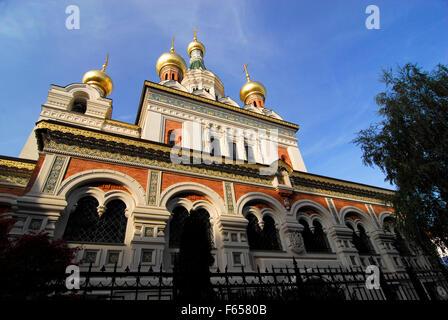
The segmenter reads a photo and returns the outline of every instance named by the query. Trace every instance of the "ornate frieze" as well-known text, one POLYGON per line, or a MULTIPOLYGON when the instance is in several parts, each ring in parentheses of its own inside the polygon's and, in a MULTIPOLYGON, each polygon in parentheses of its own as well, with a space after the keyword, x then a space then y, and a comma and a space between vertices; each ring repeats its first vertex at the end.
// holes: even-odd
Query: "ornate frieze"
POLYGON ((234 194, 232 186, 232 183, 228 182, 225 182, 225 193, 227 205, 227 209, 229 214, 234 214, 234 194))
POLYGON ((149 189, 148 204, 152 205, 156 205, 158 188, 159 182, 160 171, 152 171, 150 172, 149 183, 149 189))
POLYGON ((260 184, 270 185, 271 183, 269 179, 263 179, 254 175, 250 176, 246 175, 232 173, 231 170, 224 170, 217 168, 213 168, 213 165, 208 166, 203 164, 202 165, 192 166, 172 163, 169 159, 165 161, 155 159, 155 158, 162 159, 159 157, 149 158, 137 155, 123 154, 118 152, 106 151, 91 147, 85 147, 77 145, 70 145, 66 143, 57 143, 56 141, 49 139, 44 147, 44 151, 72 155, 84 158, 88 158, 118 162, 125 164, 137 165, 161 169, 171 169, 198 174, 223 178, 232 179, 244 182, 250 182, 260 184))
POLYGON ((388 197, 392 195, 394 191, 377 188, 338 180, 295 171, 291 177, 291 181, 295 189, 330 195, 348 197, 364 201, 386 202, 388 197))
POLYGON ((193 111, 201 113, 210 116, 218 117, 218 118, 226 120, 243 124, 252 127, 261 129, 268 130, 278 129, 279 133, 285 135, 292 137, 295 137, 295 131, 283 129, 278 127, 269 125, 261 122, 262 121, 255 121, 245 117, 234 114, 229 112, 216 110, 197 104, 190 102, 185 102, 185 101, 157 93, 153 92, 149 92, 147 98, 151 101, 156 101, 183 108, 184 109, 193 111))
POLYGON ((298 231, 289 231, 291 232, 287 232, 287 237, 289 249, 294 252, 299 254, 304 252, 306 250, 305 249, 302 236, 298 231))
POLYGON ((56 187, 57 182, 62 171, 66 157, 60 156, 56 156, 51 169, 48 177, 43 189, 43 192, 53 194, 56 187))
POLYGON ((23 187, 27 185, 36 164, 35 162, 24 161, 22 160, 17 160, 13 158, 0 158, 0 183, 5 184, 15 185, 21 187, 23 187))

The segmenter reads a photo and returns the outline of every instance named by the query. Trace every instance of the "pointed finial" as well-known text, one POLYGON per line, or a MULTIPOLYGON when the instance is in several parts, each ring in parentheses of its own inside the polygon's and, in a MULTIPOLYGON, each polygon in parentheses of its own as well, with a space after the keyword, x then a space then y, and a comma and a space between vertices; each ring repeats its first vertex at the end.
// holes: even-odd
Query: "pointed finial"
POLYGON ((197 26, 195 26, 194 31, 194 38, 193 36, 195 42, 196 40, 197 42, 197 26))
POLYGON ((173 52, 175 52, 174 45, 175 36, 174 34, 172 41, 171 47, 170 51, 173 52))
POLYGON ((247 81, 250 81, 250 77, 247 70, 247 65, 249 64, 245 64, 244 66, 244 70, 246 74, 247 81))
POLYGON ((107 55, 107 56, 105 64, 102 66, 102 70, 100 70, 104 72, 106 69, 108 64, 109 54, 108 52, 107 55))

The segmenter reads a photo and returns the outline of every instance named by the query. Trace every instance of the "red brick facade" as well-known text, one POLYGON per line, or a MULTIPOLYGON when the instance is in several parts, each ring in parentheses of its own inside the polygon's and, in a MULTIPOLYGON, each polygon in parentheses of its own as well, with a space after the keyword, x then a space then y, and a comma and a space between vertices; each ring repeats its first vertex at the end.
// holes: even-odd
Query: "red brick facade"
POLYGON ((137 181, 146 191, 147 182, 148 170, 120 165, 110 164, 96 161, 79 159, 77 158, 71 158, 66 172, 64 176, 64 180, 73 175, 80 172, 89 170, 100 169, 107 169, 112 170, 123 173, 131 177, 137 181))

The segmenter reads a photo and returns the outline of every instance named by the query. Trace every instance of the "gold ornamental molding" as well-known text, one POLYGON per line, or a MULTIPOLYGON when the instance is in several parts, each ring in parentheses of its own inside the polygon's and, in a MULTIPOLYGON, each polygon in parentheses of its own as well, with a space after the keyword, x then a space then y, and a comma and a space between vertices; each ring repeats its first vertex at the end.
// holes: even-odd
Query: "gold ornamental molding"
POLYGON ((18 160, 13 160, 0 158, 0 166, 4 166, 12 168, 23 169, 31 171, 33 171, 36 165, 35 163, 31 163, 25 162, 18 160))
POLYGON ((108 119, 106 119, 106 123, 109 123, 114 124, 120 126, 127 127, 133 129, 137 129, 140 127, 137 125, 128 123, 116 120, 108 119))
MULTIPOLYGON (((93 138, 99 140, 103 140, 111 142, 120 143, 128 145, 132 145, 138 147, 142 147, 146 149, 164 151, 162 152, 170 153, 173 148, 169 146, 156 144, 149 141, 142 141, 131 139, 126 137, 122 137, 96 131, 92 131, 68 126, 61 124, 51 123, 44 120, 37 123, 36 129, 47 129, 51 131, 55 131, 77 135, 89 138, 93 138)), ((212 156, 195 151, 189 151, 189 155, 195 157, 202 157, 202 161, 215 161, 219 158, 225 165, 227 160, 217 157, 212 156)), ((242 163, 237 163, 234 159, 232 165, 254 169, 258 169, 265 166, 263 166, 256 164, 242 163)))
POLYGON ((381 200, 379 201, 384 202, 384 198, 393 195, 395 191, 382 188, 365 185, 332 178, 325 177, 302 172, 294 171, 291 176, 293 182, 294 188, 306 191, 329 195, 337 197, 348 197, 364 201, 381 200), (293 180, 295 177, 303 180, 297 182, 293 180))
MULTIPOLYGON (((337 197, 343 196, 369 202, 373 200, 382 200, 383 196, 393 195, 395 191, 382 188, 360 184, 298 171, 288 170, 295 190, 296 192, 305 191, 328 195, 337 197)), ((91 129, 86 129, 75 127, 46 120, 42 120, 35 125, 37 130, 43 129, 90 138, 139 147, 151 150, 157 150, 166 153, 171 153, 172 147, 162 144, 158 144, 148 141, 143 141, 137 138, 132 138, 101 132, 91 129)), ((196 168, 189 169, 183 164, 176 165, 163 163, 155 159, 151 159, 147 160, 132 156, 132 165, 137 164, 155 166, 161 169, 173 169, 184 170, 191 173, 195 173, 211 175, 217 175, 212 169, 196 168)), ((86 148, 82 148, 82 150, 77 150, 76 154, 106 159, 109 152, 86 148)), ((5 160, 0 157, 0 166, 4 162, 17 169, 19 165, 28 168, 33 169, 35 164, 11 160, 5 160)), ((266 166, 258 164, 240 163, 233 161, 233 164, 227 164, 253 169, 267 168, 266 166)), ((239 177, 237 180, 243 180, 248 183, 255 182, 265 184, 269 179, 262 181, 261 177, 249 177, 243 178, 239 177)), ((226 173, 221 175, 217 174, 222 178, 236 178, 235 174, 226 173)), ((189 151, 189 155, 195 157, 201 157, 201 152, 189 151)), ((203 159, 216 160, 219 158, 208 155, 202 155, 203 159)), ((58 152, 57 146, 50 142, 50 149, 56 148, 52 151, 58 152)), ((122 156, 130 161, 130 156, 122 156)), ((70 149, 67 145, 64 149, 70 149)), ((224 164, 226 160, 221 158, 224 164)), ((281 167, 282 162, 278 163, 281 167)))

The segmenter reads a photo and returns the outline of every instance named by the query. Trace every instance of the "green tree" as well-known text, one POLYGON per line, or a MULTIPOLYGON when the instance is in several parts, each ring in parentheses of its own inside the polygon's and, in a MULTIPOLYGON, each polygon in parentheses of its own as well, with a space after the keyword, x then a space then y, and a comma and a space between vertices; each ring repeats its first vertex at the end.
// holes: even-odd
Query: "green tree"
POLYGON ((397 225, 410 242, 417 243, 429 254, 435 251, 431 239, 439 246, 448 246, 448 211, 447 207, 448 195, 448 68, 440 64, 431 72, 422 71, 414 64, 406 64, 395 73, 391 70, 383 70, 382 82, 386 85, 385 91, 376 96, 376 102, 380 107, 379 111, 382 121, 371 125, 368 129, 360 131, 354 141, 363 150, 363 161, 366 165, 379 167, 386 176, 386 180, 397 187, 397 192, 389 199, 397 212, 397 225))

